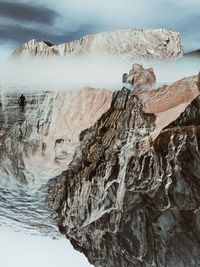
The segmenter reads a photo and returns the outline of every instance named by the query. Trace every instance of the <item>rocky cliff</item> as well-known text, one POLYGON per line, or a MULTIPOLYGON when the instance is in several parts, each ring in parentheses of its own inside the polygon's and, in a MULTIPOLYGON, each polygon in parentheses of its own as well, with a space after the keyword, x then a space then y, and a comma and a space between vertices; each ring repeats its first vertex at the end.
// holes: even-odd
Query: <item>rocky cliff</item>
POLYGON ((31 40, 24 44, 13 53, 13 57, 18 56, 22 57, 33 56, 41 57, 56 56, 62 57, 68 55, 106 55, 123 56, 127 58, 136 58, 159 59, 175 58, 182 56, 183 50, 181 40, 179 33, 164 29, 148 30, 142 30, 129 29, 125 30, 119 30, 112 32, 105 32, 93 35, 89 35, 85 36, 79 40, 73 41, 69 43, 65 43, 60 45, 53 45, 46 41, 39 42, 35 40, 31 40))
MULTIPOLYGON (((47 220, 49 214, 46 209, 52 214, 52 218, 59 228, 60 232, 68 238, 76 249, 84 253, 93 266, 110 267, 159 266, 200 266, 199 218, 200 214, 199 171, 200 159, 199 155, 200 137, 200 75, 185 78, 165 87, 144 89, 143 85, 134 90, 124 88, 113 93, 105 89, 84 88, 78 91, 50 92, 40 93, 35 99, 32 95, 27 96, 28 102, 25 113, 21 114, 14 125, 12 115, 17 108, 18 95, 1 95, 0 143, 1 147, 0 160, 1 183, 4 177, 25 186, 20 188, 20 200, 23 204, 23 208, 14 209, 19 215, 20 221, 26 213, 25 225, 46 229, 46 223, 42 224, 42 220, 47 220), (45 216, 38 215, 37 208, 32 222, 28 222, 27 211, 29 207, 25 193, 29 185, 37 191, 35 195, 45 216), (40 192, 44 193, 45 199, 40 197, 40 192), (38 108, 34 107, 37 100, 38 108)), ((131 72, 131 79, 140 81, 140 85, 151 84, 151 79, 141 79, 140 73, 146 73, 145 69, 137 66, 139 73, 131 72)), ((0 203, 6 203, 6 213, 10 208, 7 190, 0 203)), ((11 216, 8 211, 8 218, 17 218, 14 211, 11 216)), ((147 71, 147 75, 154 77, 153 71, 147 71)))
POLYGON ((200 139, 200 124, 199 115, 200 101, 197 75, 181 80, 170 86, 166 86, 161 88, 135 92, 124 88, 120 91, 114 93, 110 107, 93 126, 81 133, 80 138, 81 144, 67 170, 60 176, 50 182, 48 204, 50 209, 55 211, 55 218, 59 226, 60 231, 68 237, 76 249, 84 253, 94 266, 109 267, 158 266, 200 266, 200 242, 199 238, 200 232, 199 218, 200 202, 200 173, 199 169, 200 161, 199 153, 200 139))
POLYGON ((21 112, 18 106, 18 102, 19 94, 14 93, 4 94, 0 97, 0 146, 1 150, 0 157, 0 175, 15 182, 24 183, 37 189, 44 183, 62 172, 73 158, 76 148, 79 144, 79 134, 85 129, 93 125, 98 118, 109 108, 112 96, 111 91, 104 89, 84 88, 77 91, 72 90, 43 92, 32 94, 25 93, 28 102, 24 112, 21 112))

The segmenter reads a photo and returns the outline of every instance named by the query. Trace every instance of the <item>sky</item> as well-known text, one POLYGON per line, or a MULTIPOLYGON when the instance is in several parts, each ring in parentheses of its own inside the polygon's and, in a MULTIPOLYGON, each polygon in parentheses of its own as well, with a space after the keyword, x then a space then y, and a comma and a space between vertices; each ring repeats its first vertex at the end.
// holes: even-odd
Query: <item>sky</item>
POLYGON ((121 28, 167 28, 178 31, 182 34, 185 51, 189 51, 200 48, 200 33, 199 29, 200 25, 200 0, 184 0, 180 1, 168 0, 86 0, 61 0, 57 1, 53 0, 0 0, 0 61, 3 61, 11 52, 11 51, 30 39, 47 40, 57 44, 70 41, 79 38, 84 35, 91 33, 96 33, 102 31, 109 31, 121 28))

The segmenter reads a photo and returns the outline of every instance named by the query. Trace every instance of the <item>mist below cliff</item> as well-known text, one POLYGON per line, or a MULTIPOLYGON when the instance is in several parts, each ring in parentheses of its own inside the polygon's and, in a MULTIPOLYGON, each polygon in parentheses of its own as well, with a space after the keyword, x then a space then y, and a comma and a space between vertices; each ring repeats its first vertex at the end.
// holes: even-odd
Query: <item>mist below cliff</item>
POLYGON ((70 243, 63 238, 55 240, 48 237, 37 236, 29 235, 24 234, 24 233, 11 230, 12 229, 1 228, 0 230, 1 240, 0 238, 1 261, 1 266, 6 267, 16 266, 25 267, 27 266, 32 267, 38 266, 39 267, 46 266, 51 267, 55 267, 61 265, 68 259, 69 262, 73 264, 73 267, 77 267, 81 266, 86 267, 92 266, 87 262, 87 259, 82 255, 74 250, 70 243))
MULTIPOLYGON (((29 89, 35 91, 37 84, 41 88, 41 86, 47 86, 47 90, 64 89, 79 89, 84 86, 103 88, 107 88, 113 90, 119 90, 123 86, 121 76, 130 68, 131 64, 136 63, 142 64, 146 68, 153 67, 157 75, 158 86, 162 83, 170 83, 180 79, 183 77, 197 74, 199 70, 199 66, 198 59, 190 57, 167 61, 150 61, 139 59, 131 61, 114 57, 101 58, 87 57, 75 57, 69 56, 64 58, 56 58, 54 57, 46 59, 37 58, 23 59, 18 59, 10 61, 5 65, 0 77, 0 81, 8 84, 17 83, 21 85, 25 84, 31 88, 29 89)), ((9 88, 3 90, 9 90, 9 88)))

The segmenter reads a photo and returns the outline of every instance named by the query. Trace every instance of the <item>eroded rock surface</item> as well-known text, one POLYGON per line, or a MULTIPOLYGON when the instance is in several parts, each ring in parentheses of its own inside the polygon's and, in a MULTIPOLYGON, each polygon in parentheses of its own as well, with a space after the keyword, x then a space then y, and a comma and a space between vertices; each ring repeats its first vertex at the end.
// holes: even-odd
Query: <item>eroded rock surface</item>
POLYGON ((28 56, 37 57, 44 56, 42 57, 54 56, 79 55, 107 55, 105 56, 111 55, 124 56, 128 58, 136 58, 159 59, 175 58, 182 56, 183 50, 180 35, 179 33, 164 29, 148 30, 127 29, 123 30, 119 30, 111 32, 106 32, 85 36, 81 39, 59 45, 48 45, 45 41, 39 42, 35 40, 31 40, 23 45, 13 53, 13 56, 27 57, 28 56))
MULTIPOLYGON (((33 112, 26 110, 24 119, 13 125, 9 116, 2 118, 0 126, 4 129, 8 125, 7 131, 1 131, 0 173, 2 178, 18 179, 23 184, 27 183, 32 184, 39 182, 37 189, 43 184, 41 191, 48 195, 45 203, 60 231, 69 238, 75 248, 85 254, 90 262, 95 266, 108 267, 171 266, 200 266, 200 226, 199 222, 200 210, 200 166, 200 113, 199 76, 193 76, 181 80, 171 85, 156 89, 132 91, 126 88, 112 94, 109 90, 101 89, 86 88, 80 91, 56 92, 46 93, 39 108, 33 112), (50 181, 46 187, 47 179, 59 175, 50 181)), ((2 105, 3 110, 10 112, 4 98, 2 105)), ((26 200, 22 203, 26 207, 26 200)))
MULTIPOLYGON (((179 111, 177 118, 172 117, 172 121, 161 130, 155 139, 151 138, 151 133, 156 129, 156 112, 148 113, 143 106, 142 96, 125 89, 121 91, 114 93, 111 107, 92 127, 81 134, 81 145, 69 167, 63 174, 50 182, 48 205, 50 209, 54 209, 57 222, 61 232, 69 238, 76 249, 84 253, 94 266, 109 267, 158 266, 200 266, 200 227, 199 223, 200 209, 200 172, 199 168, 200 162, 199 152, 200 140, 200 117, 199 113, 200 103, 200 95, 195 96, 197 87, 194 87, 194 96, 190 98, 186 107, 179 111)), ((190 78, 193 82, 197 86, 197 77, 190 78)), ((164 104, 160 111, 166 110, 164 104)), ((182 91, 182 86, 176 88, 182 91)))
POLYGON ((41 186, 42 181, 45 182, 61 173, 67 166, 72 159, 76 148, 79 144, 79 134, 84 130, 93 125, 103 113, 109 109, 112 97, 112 92, 106 89, 83 88, 82 90, 76 91, 66 91, 48 92, 42 95, 41 103, 39 105, 39 96, 34 97, 36 104, 34 109, 31 109, 31 103, 28 102, 25 112, 21 113, 16 103, 18 99, 14 94, 4 96, 4 101, 2 107, 2 126, 0 121, 0 144, 1 148, 0 159, 0 172, 1 176, 11 180, 29 184, 29 185, 37 188, 41 186), (18 118, 12 115, 15 114, 20 117, 18 118), (15 99, 15 102, 12 103, 11 99, 15 99))
POLYGON ((144 69, 142 65, 137 64, 133 64, 132 67, 128 75, 127 73, 123 74, 123 78, 122 79, 123 83, 128 83, 132 85, 134 89, 137 89, 146 88, 150 87, 156 83, 156 77, 152 68, 146 69, 144 69))

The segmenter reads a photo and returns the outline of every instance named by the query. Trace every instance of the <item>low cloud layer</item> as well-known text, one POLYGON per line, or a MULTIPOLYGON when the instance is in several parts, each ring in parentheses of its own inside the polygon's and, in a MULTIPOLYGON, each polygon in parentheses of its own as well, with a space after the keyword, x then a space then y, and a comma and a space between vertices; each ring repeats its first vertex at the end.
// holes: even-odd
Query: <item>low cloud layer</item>
MULTIPOLYGON (((12 229, 1 226, 0 231, 0 236, 1 264, 2 267, 26 267, 24 266, 33 267, 40 267, 44 266, 53 267, 65 265, 67 266, 80 267, 92 267, 88 262, 84 255, 74 250, 72 246, 68 240, 64 238, 56 240, 46 237, 33 234, 30 233, 29 235, 25 234, 17 229, 13 230, 15 226, 12 229)), ((9 219, 6 220, 5 225, 10 223, 9 219)))
MULTIPOLYGON (((16 61, 11 61, 4 70, 3 74, 0 78, 7 85, 26 85, 31 91, 40 89, 46 86, 46 89, 50 90, 73 89, 79 89, 85 86, 101 88, 107 88, 113 90, 118 90, 122 88, 122 75, 130 70, 131 66, 131 62, 127 61, 122 58, 116 57, 108 57, 104 58, 94 57, 75 57, 69 56, 65 58, 50 58, 45 60, 39 59, 19 59, 16 61)), ((183 78, 183 77, 195 75, 199 72, 199 61, 200 60, 188 57, 187 58, 179 59, 172 61, 149 61, 141 60, 133 63, 140 63, 146 68, 153 67, 157 78, 158 86, 162 84, 167 84, 183 78)), ((15 86, 16 90, 20 88, 19 86, 15 86)), ((6 88, 9 90, 9 86, 6 88)))

